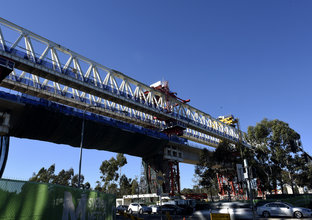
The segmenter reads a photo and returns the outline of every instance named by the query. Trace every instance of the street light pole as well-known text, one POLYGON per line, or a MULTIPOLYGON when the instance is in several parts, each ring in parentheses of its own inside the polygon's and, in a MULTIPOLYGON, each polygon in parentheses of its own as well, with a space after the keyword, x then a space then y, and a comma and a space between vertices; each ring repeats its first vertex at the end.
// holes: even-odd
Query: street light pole
POLYGON ((240 128, 239 120, 237 117, 237 127, 239 134, 239 136, 240 152, 243 162, 243 167, 247 173, 247 191, 249 194, 249 198, 252 209, 253 217, 252 215, 253 219, 254 220, 256 219, 255 214, 255 210, 253 200, 253 193, 251 187, 249 171, 248 169, 249 169, 247 161, 247 159, 244 159, 242 148, 242 134, 240 128))
POLYGON ((85 120, 85 114, 87 109, 93 107, 92 105, 88 106, 87 106, 83 112, 82 119, 81 135, 80 146, 80 155, 79 164, 78 181, 78 188, 80 188, 81 182, 81 172, 82 156, 82 151, 84 138, 84 134, 85 120))
POLYGON ((83 142, 84 138, 84 133, 85 117, 84 118, 85 114, 87 108, 86 108, 83 113, 82 125, 81 132, 80 148, 80 153, 79 166, 78 181, 78 188, 80 188, 81 176, 81 171, 82 155, 83 142))

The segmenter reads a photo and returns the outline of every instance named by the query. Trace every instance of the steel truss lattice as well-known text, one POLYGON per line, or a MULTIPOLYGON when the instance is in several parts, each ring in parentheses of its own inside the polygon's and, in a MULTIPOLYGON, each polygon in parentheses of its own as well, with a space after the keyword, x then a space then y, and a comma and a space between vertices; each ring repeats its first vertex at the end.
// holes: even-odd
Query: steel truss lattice
MULTIPOLYGON (((0 17, 0 56, 7 58, 15 62, 15 70, 1 84, 1 86, 18 91, 47 99, 82 109, 84 109, 92 104, 93 108, 89 108, 90 111, 149 128, 157 129, 161 131, 167 124, 163 121, 156 118, 169 119, 174 119, 181 123, 185 124, 187 128, 184 132, 183 137, 193 141, 207 145, 216 147, 220 140, 226 140, 233 144, 239 141, 239 131, 235 128, 225 124, 205 113, 187 104, 170 97, 122 73, 102 65, 64 47, 14 24, 0 17)), ((246 145, 245 141, 241 141, 246 145)))

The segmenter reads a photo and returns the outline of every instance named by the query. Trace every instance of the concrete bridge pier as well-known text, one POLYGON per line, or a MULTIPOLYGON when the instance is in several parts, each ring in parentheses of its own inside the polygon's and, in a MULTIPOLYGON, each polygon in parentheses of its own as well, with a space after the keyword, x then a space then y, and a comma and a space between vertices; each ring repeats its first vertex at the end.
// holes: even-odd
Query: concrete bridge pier
POLYGON ((170 159, 166 159, 163 155, 153 155, 155 157, 143 158, 144 169, 146 181, 147 183, 148 193, 153 193, 158 192, 159 194, 163 193, 164 194, 168 194, 172 196, 180 194, 180 180, 179 165, 179 161, 170 159))

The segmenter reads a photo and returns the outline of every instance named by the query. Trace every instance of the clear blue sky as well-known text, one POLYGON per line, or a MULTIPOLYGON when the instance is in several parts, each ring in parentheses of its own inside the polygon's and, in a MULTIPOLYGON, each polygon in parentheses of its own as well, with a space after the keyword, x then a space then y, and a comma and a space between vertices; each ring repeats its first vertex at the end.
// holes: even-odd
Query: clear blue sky
MULTIPOLYGON (((149 0, 73 1, 69 0, 63 1, 23 1, 9 0, 2 4, 0 11, 2 17, 104 65, 118 70, 146 84, 150 84, 163 79, 168 80, 172 90, 177 92, 181 98, 191 98, 190 104, 215 117, 227 114, 232 114, 240 118, 242 130, 246 131, 248 126, 253 125, 265 118, 283 120, 301 135, 304 149, 312 155, 312 116, 311 90, 312 74, 312 0, 262 0, 256 1, 244 0, 214 0, 149 0)), ((61 168, 78 170, 79 149, 50 143, 12 138, 7 166, 4 176, 9 178, 28 179, 33 172, 55 163, 57 173, 61 168)), ((99 178, 99 167, 102 161, 111 158, 114 153, 92 150, 84 150, 82 172, 93 187, 99 178)), ((129 178, 140 174, 140 158, 128 157, 128 164, 122 170, 129 178)), ((181 164, 181 187, 192 187, 193 166, 181 164)))

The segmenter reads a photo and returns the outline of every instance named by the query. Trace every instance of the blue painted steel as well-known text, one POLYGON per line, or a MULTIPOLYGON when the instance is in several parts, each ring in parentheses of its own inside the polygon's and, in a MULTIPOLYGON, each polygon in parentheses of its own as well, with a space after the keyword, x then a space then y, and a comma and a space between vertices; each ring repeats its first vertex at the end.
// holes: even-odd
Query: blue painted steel
MULTIPOLYGON (((112 126, 117 127, 121 129, 146 135, 154 138, 163 139, 180 144, 185 144, 187 140, 183 138, 174 136, 170 136, 170 137, 163 133, 136 125, 134 125, 124 122, 119 121, 111 118, 96 114, 92 113, 86 112, 84 116, 86 120, 90 120, 106 124, 112 126)), ((30 104, 36 106, 50 107, 48 109, 53 109, 67 115, 70 115, 81 118, 83 117, 83 111, 75 108, 66 106, 44 99, 25 94, 19 95, 15 95, 1 91, 0 92, 0 98, 6 99, 21 103, 30 104)))
MULTIPOLYGON (((106 91, 120 96, 126 97, 126 95, 119 92, 114 88, 108 85, 104 85, 100 83, 96 83, 93 79, 82 79, 80 75, 71 71, 70 69, 61 69, 56 65, 46 60, 42 60, 37 57, 34 57, 31 55, 16 49, 11 49, 6 46, 4 46, 6 52, 10 53, 23 59, 29 60, 46 68, 50 70, 56 71, 63 74, 72 77, 70 78, 78 79, 83 81, 87 84, 91 85, 106 91)), ((23 79, 18 79, 12 75, 9 79, 31 86, 33 86, 39 89, 44 90, 61 95, 65 97, 78 99, 76 100, 80 101, 86 103, 86 104, 97 105, 102 108, 117 112, 121 114, 128 114, 123 111, 121 111, 113 107, 109 107, 103 104, 92 102, 88 99, 82 99, 74 96, 70 93, 61 91, 49 86, 42 86, 41 84, 32 82, 31 80, 23 79)), ((175 118, 185 120, 188 124, 192 124, 205 129, 209 130, 213 133, 218 136, 223 137, 229 140, 239 140, 233 137, 228 137, 228 135, 224 132, 219 131, 213 128, 210 128, 205 125, 173 112, 168 114, 175 117, 175 118)), ((150 107, 151 108, 155 108, 160 110, 163 112, 167 111, 162 109, 157 108, 151 104, 127 94, 128 98, 138 103, 140 103, 150 107)), ((138 115, 132 117, 142 120, 146 120, 138 115)), ((246 144, 245 140, 242 140, 243 143, 246 144)), ((0 50, 3 50, 2 47, 0 47, 0 50)))

